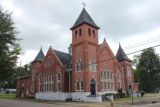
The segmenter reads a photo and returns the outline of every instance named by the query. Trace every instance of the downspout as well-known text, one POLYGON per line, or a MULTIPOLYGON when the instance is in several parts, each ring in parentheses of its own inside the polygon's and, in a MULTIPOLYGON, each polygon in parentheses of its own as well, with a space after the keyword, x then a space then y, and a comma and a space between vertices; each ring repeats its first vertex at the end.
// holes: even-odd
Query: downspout
POLYGON ((126 91, 125 88, 124 77, 125 73, 124 75, 124 67, 122 67, 122 71, 123 77, 123 87, 124 91, 126 91))

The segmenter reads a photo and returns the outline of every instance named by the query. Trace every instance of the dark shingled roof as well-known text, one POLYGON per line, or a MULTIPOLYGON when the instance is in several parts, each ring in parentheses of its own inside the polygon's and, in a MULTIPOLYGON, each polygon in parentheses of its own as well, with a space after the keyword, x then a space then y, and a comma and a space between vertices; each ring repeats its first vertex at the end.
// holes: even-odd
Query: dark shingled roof
POLYGON ((63 65, 69 67, 71 63, 72 59, 72 56, 70 54, 62 52, 55 50, 53 50, 56 55, 63 65))
POLYGON ((85 9, 84 7, 81 13, 78 18, 74 24, 71 28, 71 30, 85 23, 86 24, 87 24, 98 29, 99 29, 99 28, 92 19, 89 15, 85 9))
POLYGON ((121 49, 121 45, 119 43, 119 48, 117 52, 116 57, 119 62, 123 61, 127 61, 131 62, 133 61, 129 59, 122 48, 121 49))
POLYGON ((41 48, 38 54, 33 62, 39 61, 37 62, 42 62, 45 56, 44 57, 44 52, 43 54, 42 48, 41 48))

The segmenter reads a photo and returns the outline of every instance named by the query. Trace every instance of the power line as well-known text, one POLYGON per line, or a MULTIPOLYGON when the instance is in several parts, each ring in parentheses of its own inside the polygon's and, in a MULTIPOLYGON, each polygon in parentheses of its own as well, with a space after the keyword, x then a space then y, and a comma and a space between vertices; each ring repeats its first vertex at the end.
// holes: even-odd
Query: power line
POLYGON ((125 50, 126 50, 134 48, 147 44, 155 42, 160 40, 160 39, 156 39, 158 40, 147 42, 149 43, 144 43, 139 45, 128 48, 124 49, 125 50))
MULTIPOLYGON (((139 46, 145 45, 146 43, 144 42, 151 43, 152 43, 160 40, 160 37, 159 35, 158 37, 152 38, 148 40, 141 42, 140 42, 136 44, 131 45, 124 48, 124 50, 126 50, 138 47, 139 46), (156 38, 157 40, 155 40, 156 38), (153 42, 153 40, 154 40, 154 41, 153 42), (158 39, 158 38, 159 38, 159 39, 158 39)), ((102 56, 91 57, 93 58, 102 57, 107 55, 100 55, 102 56)), ((105 46, 105 48, 106 48, 106 47, 105 46)))
POLYGON ((129 49, 140 46, 145 44, 154 42, 160 40, 160 36, 153 38, 145 41, 134 44, 126 47, 123 49, 125 50, 129 49), (156 39, 158 40, 155 40, 156 39))
POLYGON ((133 47, 132 46, 138 45, 142 43, 149 42, 147 41, 153 40, 159 38, 160 38, 160 36, 153 38, 137 43, 126 47, 125 48, 133 47))
MULTIPOLYGON (((123 55, 124 56, 125 56, 136 53, 140 52, 144 50, 148 49, 148 48, 144 48, 146 49, 143 49, 136 51, 123 55)), ((109 59, 96 62, 94 63, 98 63, 105 62, 111 60, 116 59, 115 55, 114 57, 110 58, 109 59)), ((157 45, 150 47, 149 48, 153 48, 158 47, 160 46, 160 44, 158 45, 157 45)), ((87 66, 90 65, 92 64, 87 64, 87 66)))

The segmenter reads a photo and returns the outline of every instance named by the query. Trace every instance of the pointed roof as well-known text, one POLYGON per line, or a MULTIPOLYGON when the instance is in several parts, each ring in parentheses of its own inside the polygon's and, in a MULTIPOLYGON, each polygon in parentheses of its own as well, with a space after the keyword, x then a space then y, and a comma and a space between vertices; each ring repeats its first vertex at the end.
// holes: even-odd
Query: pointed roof
POLYGON ((119 62, 123 61, 127 61, 131 62, 133 61, 129 59, 122 48, 121 49, 121 45, 119 43, 119 48, 117 52, 116 57, 119 62))
POLYGON ((71 64, 72 56, 70 54, 62 52, 55 50, 53 50, 56 55, 62 64, 67 66, 67 67, 71 64))
POLYGON ((71 30, 72 30, 77 27, 85 23, 86 24, 87 24, 98 29, 100 28, 98 27, 90 16, 85 9, 84 7, 78 18, 74 24, 71 28, 71 30))
POLYGON ((42 46, 39 52, 34 61, 34 62, 39 61, 37 62, 42 62, 44 58, 44 54, 42 50, 42 46))

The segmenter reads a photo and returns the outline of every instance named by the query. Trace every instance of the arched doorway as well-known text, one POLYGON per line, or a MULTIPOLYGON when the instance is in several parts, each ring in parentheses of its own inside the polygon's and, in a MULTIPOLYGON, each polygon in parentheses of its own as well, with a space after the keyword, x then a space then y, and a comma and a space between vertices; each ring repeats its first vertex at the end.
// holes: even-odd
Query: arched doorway
POLYGON ((91 95, 96 95, 96 80, 94 79, 93 78, 90 82, 90 89, 91 95))

